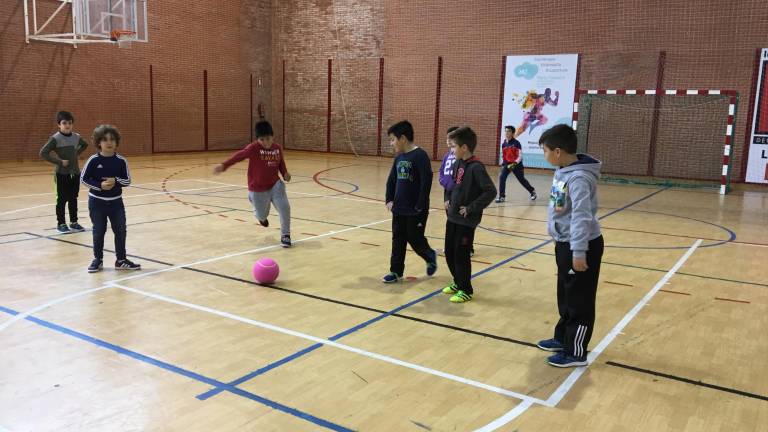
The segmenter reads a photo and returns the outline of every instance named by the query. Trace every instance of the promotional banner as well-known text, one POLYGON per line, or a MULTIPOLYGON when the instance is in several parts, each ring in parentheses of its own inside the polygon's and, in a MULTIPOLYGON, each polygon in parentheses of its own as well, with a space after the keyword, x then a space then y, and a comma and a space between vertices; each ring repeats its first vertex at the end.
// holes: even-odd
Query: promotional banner
POLYGON ((763 49, 760 57, 758 81, 757 82, 754 112, 746 175, 745 181, 752 183, 768 183, 768 49, 763 49))
POLYGON ((502 116, 502 142, 505 136, 504 127, 510 125, 516 128, 515 135, 522 145, 524 166, 532 167, 553 168, 544 160, 543 153, 538 144, 542 132, 557 124, 571 125, 578 61, 578 54, 507 56, 502 116))

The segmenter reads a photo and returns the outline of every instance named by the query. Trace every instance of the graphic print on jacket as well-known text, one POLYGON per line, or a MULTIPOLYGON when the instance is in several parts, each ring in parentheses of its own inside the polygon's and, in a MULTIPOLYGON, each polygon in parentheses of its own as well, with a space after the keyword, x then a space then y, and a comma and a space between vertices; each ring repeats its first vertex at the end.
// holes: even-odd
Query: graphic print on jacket
POLYGON ((267 166, 271 167, 275 167, 279 166, 281 159, 281 153, 280 149, 276 147, 274 148, 266 149, 262 147, 259 150, 260 156, 263 161, 267 161, 267 166))
POLYGON ((413 181, 412 168, 412 162, 408 160, 402 160, 397 162, 397 178, 401 180, 408 180, 413 181))
POLYGON ((554 178, 553 181, 550 194, 550 207, 557 213, 561 212, 565 206, 565 203, 568 195, 568 191, 567 182, 554 178))

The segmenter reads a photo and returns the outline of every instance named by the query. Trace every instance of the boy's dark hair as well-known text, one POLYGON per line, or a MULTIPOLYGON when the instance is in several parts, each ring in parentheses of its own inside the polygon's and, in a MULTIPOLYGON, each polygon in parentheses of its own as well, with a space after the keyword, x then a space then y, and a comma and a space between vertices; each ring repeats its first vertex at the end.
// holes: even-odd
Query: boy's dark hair
POLYGON ((261 120, 255 124, 254 130, 257 138, 265 137, 270 136, 274 136, 274 132, 272 127, 270 123, 265 120, 261 120))
POLYGON ((569 126, 564 124, 558 124, 543 132, 539 140, 539 145, 545 145, 551 150, 559 148, 570 154, 575 154, 577 151, 577 136, 575 130, 569 126))
POLYGON ((92 141, 95 147, 100 148, 101 141, 105 139, 107 135, 111 134, 115 141, 118 146, 121 140, 121 135, 117 128, 111 125, 104 124, 96 127, 93 132, 92 137, 92 141))
POLYGON ((505 130, 509 130, 513 133, 515 133, 516 129, 514 126, 508 125, 506 127, 505 125, 505 130))
POLYGON ((456 126, 452 126, 447 129, 447 134, 449 134, 458 129, 460 128, 456 126))
POLYGON ((389 127, 387 131, 387 135, 394 135, 398 140, 401 136, 405 136, 408 141, 412 142, 414 139, 414 132, 413 127, 409 121, 403 120, 389 127))
POLYGON ((56 119, 56 123, 59 124, 63 121, 69 121, 74 122, 74 118, 72 114, 70 112, 66 111, 59 111, 57 114, 56 119))
POLYGON ((470 152, 474 153, 474 151, 477 145, 477 136, 475 132, 469 127, 461 127, 456 130, 450 133, 448 137, 455 142, 457 146, 461 146, 466 145, 470 152))

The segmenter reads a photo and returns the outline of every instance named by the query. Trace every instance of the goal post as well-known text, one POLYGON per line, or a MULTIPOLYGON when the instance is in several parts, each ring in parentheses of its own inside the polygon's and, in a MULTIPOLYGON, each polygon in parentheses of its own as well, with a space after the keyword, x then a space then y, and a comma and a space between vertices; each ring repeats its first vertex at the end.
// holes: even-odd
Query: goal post
POLYGON ((738 93, 732 90, 706 89, 577 89, 574 102, 572 124, 578 135, 578 148, 580 152, 588 152, 604 162, 604 173, 649 178, 652 184, 715 186, 722 195, 730 191, 731 166, 735 116, 738 103, 738 93))

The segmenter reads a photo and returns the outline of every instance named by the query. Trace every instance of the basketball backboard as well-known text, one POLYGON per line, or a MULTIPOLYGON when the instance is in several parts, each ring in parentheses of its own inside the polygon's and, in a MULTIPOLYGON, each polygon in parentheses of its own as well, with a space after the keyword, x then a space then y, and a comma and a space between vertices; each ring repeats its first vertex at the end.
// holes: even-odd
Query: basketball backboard
POLYGON ((88 43, 111 43, 115 44, 119 41, 148 42, 146 0, 24 0, 26 41, 43 41, 76 45, 88 43), (71 15, 71 23, 68 22, 71 15))

